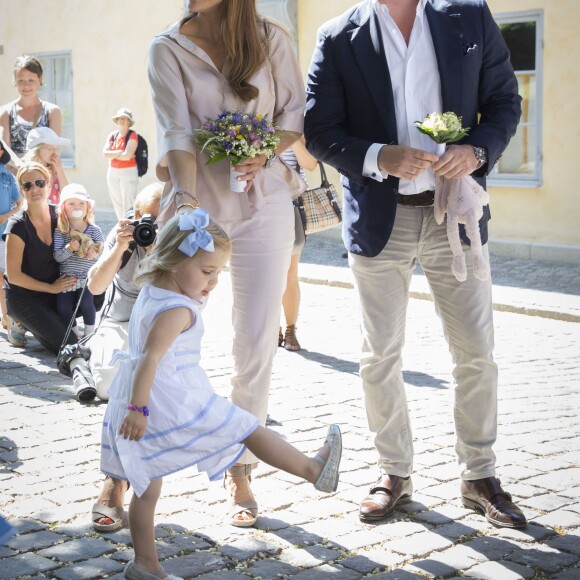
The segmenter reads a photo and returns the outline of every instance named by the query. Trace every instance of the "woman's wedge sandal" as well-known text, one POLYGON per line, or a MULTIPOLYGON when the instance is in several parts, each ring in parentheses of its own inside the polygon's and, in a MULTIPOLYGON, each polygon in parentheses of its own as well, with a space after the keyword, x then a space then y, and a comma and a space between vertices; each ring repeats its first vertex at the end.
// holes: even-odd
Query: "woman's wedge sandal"
POLYGON ((333 424, 329 426, 326 440, 329 444, 331 449, 328 458, 325 460, 322 456, 316 455, 313 459, 323 465, 323 469, 314 485, 317 490, 327 493, 331 493, 337 490, 339 478, 339 468, 342 452, 341 432, 338 425, 333 424))
POLYGON ((92 520, 94 529, 99 532, 113 532, 122 528, 123 524, 124 509, 121 507, 110 507, 98 502, 93 505, 92 512, 92 520), (107 524, 99 523, 99 520, 104 520, 111 520, 111 523, 107 524))
MULTIPOLYGON (((255 499, 244 501, 236 502, 231 499, 232 508, 228 514, 228 518, 229 522, 232 526, 245 528, 254 526, 257 520, 258 514, 258 505, 255 499), (234 516, 241 514, 251 515, 251 518, 243 519, 239 519, 234 516)), ((251 483, 251 478, 252 464, 245 465, 237 465, 230 468, 226 473, 224 477, 224 487, 226 487, 226 478, 246 476, 251 483)))

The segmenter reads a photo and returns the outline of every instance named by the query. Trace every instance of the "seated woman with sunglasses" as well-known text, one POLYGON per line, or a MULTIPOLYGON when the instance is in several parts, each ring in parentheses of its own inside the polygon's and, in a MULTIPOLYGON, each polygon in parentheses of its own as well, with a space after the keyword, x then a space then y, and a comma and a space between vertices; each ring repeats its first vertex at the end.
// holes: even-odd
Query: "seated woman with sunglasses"
MULTIPOLYGON (((56 295, 76 283, 76 277, 59 276, 59 265, 54 258, 53 240, 57 221, 56 208, 48 203, 51 176, 48 169, 39 163, 29 162, 20 167, 17 174, 17 182, 25 202, 25 209, 10 218, 2 237, 6 244, 6 272, 4 278, 4 285, 8 315, 12 318, 9 334, 11 344, 22 347, 26 344, 24 334, 26 330, 32 333, 45 348, 56 355, 66 334, 67 325, 60 317, 56 308, 56 295)), ((71 344, 77 343, 72 332, 66 341, 71 344)))

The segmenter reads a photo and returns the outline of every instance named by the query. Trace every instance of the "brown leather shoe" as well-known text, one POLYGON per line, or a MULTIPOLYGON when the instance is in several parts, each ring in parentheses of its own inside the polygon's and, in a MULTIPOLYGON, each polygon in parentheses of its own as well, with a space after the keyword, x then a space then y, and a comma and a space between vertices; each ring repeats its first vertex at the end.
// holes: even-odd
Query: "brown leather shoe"
POLYGON ((371 489, 369 495, 362 501, 359 511, 359 518, 363 523, 375 522, 383 520, 392 514, 397 504, 405 503, 411 500, 412 493, 413 489, 410 477, 404 478, 393 475, 386 475, 379 478, 376 484, 371 489))
POLYGON ((468 508, 475 510, 485 515, 487 520, 495 526, 519 529, 527 527, 527 522, 523 513, 513 501, 511 495, 503 490, 498 479, 494 477, 490 477, 471 481, 463 480, 461 484, 461 490, 463 505, 468 508))

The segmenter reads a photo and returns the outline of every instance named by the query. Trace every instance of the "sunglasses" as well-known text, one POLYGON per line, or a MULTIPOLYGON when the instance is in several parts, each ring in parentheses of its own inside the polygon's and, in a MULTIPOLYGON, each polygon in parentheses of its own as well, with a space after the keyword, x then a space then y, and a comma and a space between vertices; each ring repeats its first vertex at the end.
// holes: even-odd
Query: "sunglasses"
POLYGON ((39 188, 41 189, 47 186, 47 181, 43 179, 39 179, 33 182, 27 182, 21 183, 21 189, 27 192, 35 185, 39 188))

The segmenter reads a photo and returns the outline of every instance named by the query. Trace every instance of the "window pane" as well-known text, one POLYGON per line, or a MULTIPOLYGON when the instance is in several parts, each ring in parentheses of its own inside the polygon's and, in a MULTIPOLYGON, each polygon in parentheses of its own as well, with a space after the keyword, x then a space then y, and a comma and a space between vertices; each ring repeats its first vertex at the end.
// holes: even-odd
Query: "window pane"
MULTIPOLYGON (((536 53, 538 25, 538 18, 534 17, 521 22, 506 21, 498 23, 502 34, 510 51, 510 57, 518 81, 519 93, 522 98, 522 116, 515 135, 510 142, 502 157, 498 161, 490 179, 503 177, 531 181, 540 177, 539 133, 540 119, 541 112, 538 108, 538 68, 541 64, 541 57, 536 53)), ((511 20, 516 20, 512 15, 511 20)))
POLYGON ((73 108, 72 81, 72 59, 69 53, 49 55, 36 55, 43 67, 43 85, 39 92, 40 98, 60 106, 62 113, 62 136, 71 140, 71 146, 61 148, 61 158, 67 167, 74 165, 74 151, 73 147, 74 141, 73 108))
POLYGON ((525 126, 519 125, 515 134, 503 155, 499 160, 496 166, 499 175, 508 174, 513 174, 520 177, 533 176, 536 174, 536 128, 533 126, 525 126))
POLYGON ((297 38, 297 5, 296 0, 257 0, 257 8, 259 13, 274 19, 280 22, 287 27, 291 34, 294 40, 297 38))
POLYGON ((501 31, 510 52, 512 65, 516 71, 529 70, 536 70, 536 24, 534 20, 529 22, 509 23, 499 25, 501 31))

